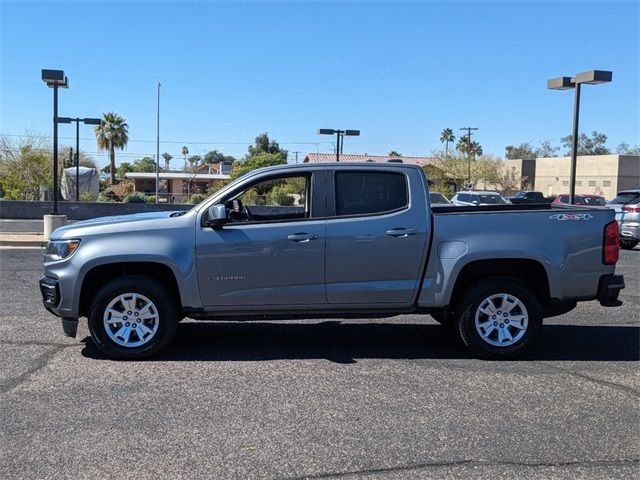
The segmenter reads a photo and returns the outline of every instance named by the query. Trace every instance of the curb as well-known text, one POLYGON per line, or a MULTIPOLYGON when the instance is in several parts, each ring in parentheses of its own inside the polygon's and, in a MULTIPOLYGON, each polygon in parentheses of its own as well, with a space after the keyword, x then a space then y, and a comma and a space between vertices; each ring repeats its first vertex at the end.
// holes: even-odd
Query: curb
POLYGON ((0 246, 9 247, 38 247, 42 248, 46 247, 47 241, 21 240, 0 240, 0 246))

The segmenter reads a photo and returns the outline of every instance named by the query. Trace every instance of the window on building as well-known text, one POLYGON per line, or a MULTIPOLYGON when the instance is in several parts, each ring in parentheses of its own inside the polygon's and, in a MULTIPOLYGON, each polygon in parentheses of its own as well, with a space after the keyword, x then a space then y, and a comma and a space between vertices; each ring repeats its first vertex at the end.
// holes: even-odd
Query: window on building
POLYGON ((361 215, 382 213, 396 210, 406 207, 408 203, 407 183, 404 175, 399 173, 377 172, 337 172, 335 177, 336 199, 336 215, 340 216, 351 215, 361 215))
POLYGON ((596 181, 589 181, 588 184, 589 187, 595 187, 596 185, 596 181))
POLYGON ((611 181, 609 181, 605 180, 604 182, 603 180, 603 187, 611 187, 611 181))
POLYGON ((563 180, 562 183, 563 186, 568 186, 569 184, 568 180, 563 180))
POLYGON ((575 182, 576 186, 582 186, 582 181, 577 181, 575 182))

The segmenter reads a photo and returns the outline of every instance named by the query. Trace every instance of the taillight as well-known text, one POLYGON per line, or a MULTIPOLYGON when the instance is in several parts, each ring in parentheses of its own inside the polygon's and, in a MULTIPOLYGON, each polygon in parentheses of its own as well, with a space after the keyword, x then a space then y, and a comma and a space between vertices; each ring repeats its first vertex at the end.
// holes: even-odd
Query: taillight
POLYGON ((620 238, 619 227, 617 221, 612 221, 606 225, 604 229, 603 250, 603 263, 606 265, 610 265, 614 264, 618 261, 620 246, 619 247, 620 238))
POLYGON ((630 206, 625 206, 621 209, 625 212, 632 213, 640 213, 640 205, 632 205, 630 206))

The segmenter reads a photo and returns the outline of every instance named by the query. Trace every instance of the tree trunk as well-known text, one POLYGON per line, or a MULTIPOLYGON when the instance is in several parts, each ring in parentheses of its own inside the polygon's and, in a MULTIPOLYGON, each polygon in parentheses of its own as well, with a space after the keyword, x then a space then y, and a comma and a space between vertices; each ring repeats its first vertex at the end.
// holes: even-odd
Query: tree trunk
POLYGON ((115 185, 116 183, 116 177, 115 156, 115 151, 112 140, 111 142, 110 140, 109 156, 110 154, 110 169, 111 181, 111 185, 115 185))

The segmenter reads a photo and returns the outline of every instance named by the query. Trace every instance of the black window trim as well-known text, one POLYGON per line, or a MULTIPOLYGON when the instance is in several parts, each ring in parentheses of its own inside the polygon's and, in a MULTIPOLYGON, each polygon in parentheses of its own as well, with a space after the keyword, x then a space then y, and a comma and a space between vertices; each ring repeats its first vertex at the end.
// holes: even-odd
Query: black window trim
MULTIPOLYGON (((282 172, 276 172, 272 175, 262 176, 240 187, 242 193, 256 185, 273 179, 286 178, 297 178, 302 177, 307 179, 307 187, 309 191, 309 217, 297 219, 283 219, 254 221, 242 222, 230 222, 226 224, 224 228, 233 227, 239 227, 247 225, 265 225, 287 223, 294 223, 324 220, 325 216, 324 202, 317 198, 318 193, 323 190, 317 187, 322 183, 326 182, 324 172, 318 170, 291 171, 283 175, 282 172), (314 212, 322 215, 315 217, 314 212), (314 188, 314 182, 318 183, 314 188)), ((237 188, 223 197, 219 203, 225 203, 236 196, 237 188)), ((204 213, 202 216, 202 222, 206 221, 204 213)))
POLYGON ((368 169, 356 168, 333 169, 331 177, 330 188, 327 189, 326 202, 326 219, 330 220, 356 218, 377 217, 409 210, 411 205, 411 193, 407 174, 402 171, 393 170, 391 171, 387 170, 378 172, 368 169), (357 172, 367 173, 388 174, 390 173, 402 175, 404 177, 406 190, 406 204, 402 207, 390 210, 379 212, 363 214, 339 215, 336 214, 336 175, 339 173, 359 173, 357 172))

